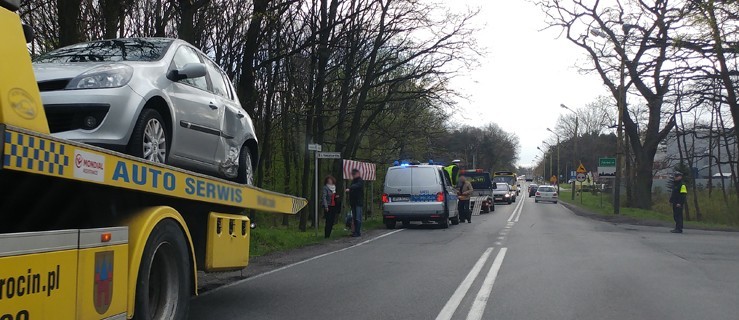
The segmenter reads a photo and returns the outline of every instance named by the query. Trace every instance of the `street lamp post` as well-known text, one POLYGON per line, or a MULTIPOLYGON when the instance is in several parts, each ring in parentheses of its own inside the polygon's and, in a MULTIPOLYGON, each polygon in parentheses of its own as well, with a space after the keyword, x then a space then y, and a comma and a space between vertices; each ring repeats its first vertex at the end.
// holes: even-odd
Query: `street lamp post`
MULTIPOLYGON (((543 154, 544 154, 544 178, 546 181, 547 177, 547 172, 546 168, 547 168, 546 162, 547 156, 547 152, 543 149, 540 147, 535 147, 543 154)), ((550 154, 549 159, 549 174, 552 174, 552 157, 550 154)))
MULTIPOLYGON (((553 156, 551 153, 549 156, 549 175, 554 175, 553 164, 553 156)), ((545 141, 541 141, 551 149, 552 146, 546 142, 545 141)), ((546 157, 546 151, 538 147, 537 148, 541 151, 545 154, 546 157)))
MULTIPOLYGON (((575 159, 573 164, 573 168, 577 168, 579 165, 579 159, 577 155, 577 143, 578 135, 579 117, 577 112, 563 104, 560 104, 560 108, 561 107, 570 111, 575 115, 575 126, 573 140, 573 155, 575 159)), ((575 200, 575 182, 573 179, 572 185, 571 200, 575 200)))
POLYGON ((560 170, 560 136, 552 130, 549 128, 546 129, 557 137, 557 168, 556 172, 557 180, 557 189, 558 195, 560 191, 559 186, 560 185, 559 180, 561 175, 560 170))

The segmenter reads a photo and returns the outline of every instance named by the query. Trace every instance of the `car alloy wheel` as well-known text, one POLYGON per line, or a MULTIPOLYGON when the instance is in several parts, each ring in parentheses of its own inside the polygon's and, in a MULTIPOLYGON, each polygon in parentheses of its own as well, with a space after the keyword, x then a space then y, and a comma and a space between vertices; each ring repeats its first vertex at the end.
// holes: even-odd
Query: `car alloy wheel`
POLYGON ((165 131, 163 126, 159 120, 155 118, 152 118, 147 121, 144 131, 143 142, 143 158, 158 163, 164 163, 166 160, 167 148, 165 131))

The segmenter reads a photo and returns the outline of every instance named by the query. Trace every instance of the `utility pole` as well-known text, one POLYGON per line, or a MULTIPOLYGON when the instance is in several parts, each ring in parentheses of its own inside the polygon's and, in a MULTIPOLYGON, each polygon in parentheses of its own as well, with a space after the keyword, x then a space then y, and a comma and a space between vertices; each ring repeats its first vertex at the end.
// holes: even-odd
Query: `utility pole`
MULTIPOLYGON (((561 107, 570 111, 575 115, 575 124, 573 140, 573 155, 574 159, 573 164, 573 168, 578 167, 580 162, 577 152, 578 129, 579 123, 579 117, 577 112, 563 104, 560 104, 560 108, 561 107)), ((572 185, 571 200, 575 200, 575 191, 576 185, 574 179, 572 185)))
POLYGON ((561 175, 560 168, 560 145, 561 147, 560 140, 560 136, 552 130, 549 128, 546 129, 549 131, 557 137, 557 168, 556 172, 557 182, 557 189, 558 195, 560 192, 560 182, 559 180, 561 175))

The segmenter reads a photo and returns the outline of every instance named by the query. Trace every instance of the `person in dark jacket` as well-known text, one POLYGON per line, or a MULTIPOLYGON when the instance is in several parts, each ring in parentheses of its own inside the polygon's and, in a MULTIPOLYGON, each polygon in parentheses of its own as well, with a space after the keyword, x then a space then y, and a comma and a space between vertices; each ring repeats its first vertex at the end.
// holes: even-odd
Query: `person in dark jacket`
POLYGON ((361 177, 360 171, 357 169, 352 169, 352 175, 353 179, 350 185, 346 190, 349 194, 349 202, 351 207, 353 218, 353 232, 352 236, 357 237, 361 236, 361 221, 363 209, 364 187, 364 182, 361 177))
POLYGON ((334 177, 329 175, 324 178, 324 185, 322 193, 321 203, 324 210, 324 214, 326 222, 325 225, 325 238, 329 238, 331 234, 336 218, 339 213, 340 209, 339 195, 336 191, 336 181, 334 177))
POLYGON ((676 233, 683 233, 683 209, 686 202, 687 194, 687 188, 682 181, 683 177, 682 173, 678 172, 674 174, 674 179, 671 196, 669 200, 672 206, 673 210, 673 216, 676 224, 675 228, 669 232, 676 233))

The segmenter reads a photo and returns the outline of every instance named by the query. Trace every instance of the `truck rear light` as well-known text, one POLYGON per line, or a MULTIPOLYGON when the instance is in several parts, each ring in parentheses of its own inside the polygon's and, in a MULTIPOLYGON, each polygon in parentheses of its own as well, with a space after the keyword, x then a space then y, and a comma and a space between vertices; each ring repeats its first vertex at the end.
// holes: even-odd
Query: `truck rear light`
POLYGON ((443 192, 438 192, 436 195, 436 201, 439 202, 443 202, 445 201, 445 197, 443 192))
POLYGON ((382 195, 381 199, 382 203, 386 203, 390 202, 389 200, 389 196, 386 194, 382 194, 382 195))

